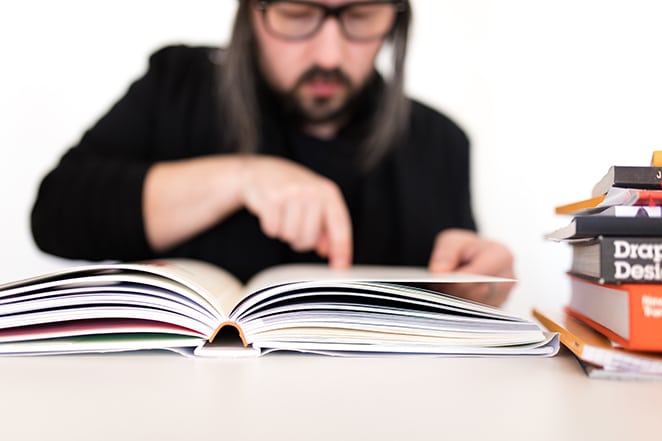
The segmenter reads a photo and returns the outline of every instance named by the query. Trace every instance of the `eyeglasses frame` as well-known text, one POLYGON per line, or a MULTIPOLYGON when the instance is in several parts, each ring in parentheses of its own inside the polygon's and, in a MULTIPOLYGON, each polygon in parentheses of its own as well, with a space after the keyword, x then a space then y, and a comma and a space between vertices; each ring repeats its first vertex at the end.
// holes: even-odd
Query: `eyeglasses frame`
POLYGON ((378 40, 382 39, 392 32, 398 21, 398 17, 407 10, 407 2, 404 0, 371 0, 360 2, 349 2, 333 7, 307 0, 258 0, 254 3, 261 12, 267 30, 271 35, 284 40, 291 41, 301 41, 306 40, 314 36, 322 27, 328 18, 332 17, 336 19, 345 38, 351 41, 366 42, 378 40), (279 33, 271 29, 267 17, 267 10, 270 4, 276 3, 285 2, 313 6, 322 10, 324 14, 316 27, 308 33, 302 36, 290 37, 279 33), (396 16, 390 29, 383 34, 377 36, 365 38, 357 38, 348 33, 341 19, 341 14, 346 10, 352 7, 364 4, 370 5, 377 4, 392 4, 396 6, 396 16))

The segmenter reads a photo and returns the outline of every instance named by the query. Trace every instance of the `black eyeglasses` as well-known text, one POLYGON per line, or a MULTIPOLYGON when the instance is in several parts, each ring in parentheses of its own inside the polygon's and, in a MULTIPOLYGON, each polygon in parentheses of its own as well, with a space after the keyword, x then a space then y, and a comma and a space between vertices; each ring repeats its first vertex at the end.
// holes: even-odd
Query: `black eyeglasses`
POLYGON ((299 0, 259 0, 255 3, 262 14, 267 31, 276 37, 287 40, 303 40, 311 37, 318 32, 328 17, 334 17, 338 20, 341 30, 346 38, 353 41, 368 41, 382 39, 392 30, 398 14, 406 10, 406 2, 402 0, 374 0, 346 3, 336 7, 331 7, 311 1, 299 0))

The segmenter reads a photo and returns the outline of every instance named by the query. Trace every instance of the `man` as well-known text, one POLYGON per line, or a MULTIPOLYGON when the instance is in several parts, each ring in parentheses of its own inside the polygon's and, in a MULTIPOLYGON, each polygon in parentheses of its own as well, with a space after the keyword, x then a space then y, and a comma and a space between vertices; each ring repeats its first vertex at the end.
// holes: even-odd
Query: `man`
MULTIPOLYGON (((470 207, 468 142, 463 132, 445 116, 405 98, 402 91, 405 51, 411 8, 409 1, 285 0, 240 0, 229 49, 167 47, 152 56, 147 74, 94 126, 43 181, 31 218, 36 243, 47 252, 71 258, 135 260, 160 256, 184 256, 208 260, 225 268, 245 280, 264 267, 286 262, 329 260, 331 266, 344 267, 354 263, 426 265, 433 271, 461 271, 513 277, 512 256, 503 245, 478 237, 470 207), (393 69, 387 82, 375 70, 375 58, 386 42, 392 45, 393 69)), ((502 303, 511 287, 507 285, 494 292, 474 287, 463 295, 494 304, 502 303)))

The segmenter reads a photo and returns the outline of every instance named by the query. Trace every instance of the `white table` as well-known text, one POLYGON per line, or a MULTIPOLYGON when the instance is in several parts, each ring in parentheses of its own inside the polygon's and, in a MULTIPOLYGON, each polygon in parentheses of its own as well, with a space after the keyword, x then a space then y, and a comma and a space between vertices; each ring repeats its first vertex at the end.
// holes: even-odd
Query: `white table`
POLYGON ((157 354, 0 358, 0 440, 127 440, 131 439, 226 440, 416 440, 423 439, 466 440, 488 439, 587 440, 631 440, 660 439, 662 416, 662 382, 629 382, 588 379, 567 352, 555 358, 513 358, 493 359, 447 358, 413 358, 349 359, 284 354, 252 359, 189 359, 177 355, 157 354))

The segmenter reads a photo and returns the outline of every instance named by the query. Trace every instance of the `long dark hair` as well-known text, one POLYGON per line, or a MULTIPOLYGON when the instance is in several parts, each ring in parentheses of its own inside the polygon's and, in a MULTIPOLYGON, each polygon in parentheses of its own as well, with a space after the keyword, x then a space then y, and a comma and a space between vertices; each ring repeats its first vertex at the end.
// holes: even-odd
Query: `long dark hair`
MULTIPOLYGON (((223 140, 226 146, 233 146, 234 150, 243 153, 255 153, 259 150, 261 119, 256 88, 258 71, 256 57, 257 51, 255 37, 251 20, 250 0, 240 0, 229 45, 223 55, 220 70, 219 98, 222 113, 225 118, 223 140)), ((404 94, 404 68, 409 27, 411 19, 411 7, 408 0, 403 0, 404 10, 399 13, 392 31, 386 39, 391 46, 393 64, 390 77, 386 80, 364 139, 359 147, 358 158, 363 169, 368 170, 381 160, 384 156, 403 135, 408 125, 409 111, 409 103, 404 94)))

